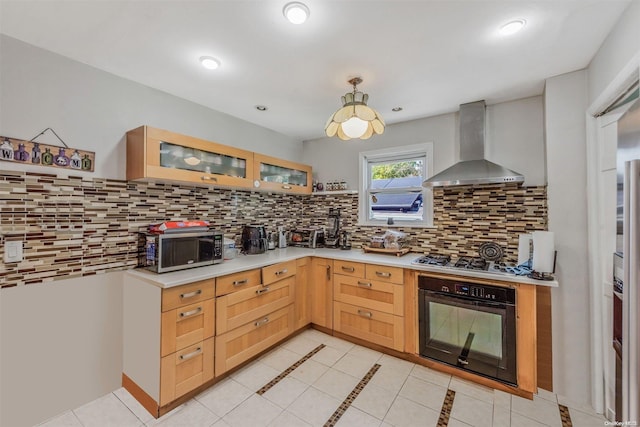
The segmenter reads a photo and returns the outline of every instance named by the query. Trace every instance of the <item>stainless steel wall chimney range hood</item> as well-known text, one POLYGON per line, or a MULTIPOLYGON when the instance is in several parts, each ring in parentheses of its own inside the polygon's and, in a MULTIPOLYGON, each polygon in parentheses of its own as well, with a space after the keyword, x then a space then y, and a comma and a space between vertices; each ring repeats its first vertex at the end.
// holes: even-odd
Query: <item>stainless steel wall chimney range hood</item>
POLYGON ((516 172, 484 159, 485 129, 485 101, 478 101, 460 105, 459 119, 460 123, 460 157, 461 161, 424 181, 422 185, 426 187, 436 187, 504 183, 524 183, 524 176, 516 172))

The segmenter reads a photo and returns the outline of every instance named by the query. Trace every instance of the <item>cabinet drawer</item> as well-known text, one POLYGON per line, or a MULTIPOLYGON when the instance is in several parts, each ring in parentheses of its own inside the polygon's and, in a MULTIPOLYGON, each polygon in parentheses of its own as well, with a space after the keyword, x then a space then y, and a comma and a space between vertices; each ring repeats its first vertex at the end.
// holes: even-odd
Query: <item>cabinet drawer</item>
POLYGON ((172 354, 162 358, 161 363, 160 380, 161 384, 160 399, 160 406, 167 404, 210 380, 214 378, 214 338, 210 338, 172 354))
POLYGON ((175 309, 162 313, 161 336, 161 356, 165 356, 169 354, 210 337, 214 336, 215 304, 214 299, 209 299, 204 301, 175 309))
POLYGON ((249 288, 261 284, 261 272, 259 268, 252 270, 236 273, 216 278, 216 296, 222 296, 237 291, 237 290, 249 288))
POLYGON ((162 310, 163 312, 209 299, 214 297, 214 279, 207 279, 189 284, 163 290, 162 297, 162 310))
POLYGON ((334 277, 334 299, 337 301, 365 307, 391 314, 402 316, 404 312, 404 290, 403 286, 378 280, 372 280, 335 274, 334 277))
POLYGON ((221 334, 252 321, 267 314, 290 304, 294 302, 294 297, 295 277, 289 277, 266 286, 260 285, 245 289, 226 295, 217 298, 217 316, 216 320, 217 334, 221 334))
POLYGON ((349 304, 338 302, 334 302, 334 329, 339 332, 377 344, 394 349, 399 351, 403 351, 404 341, 403 317, 398 316, 349 304))
POLYGON ((380 265, 367 264, 365 268, 365 278, 372 280, 379 280, 387 282, 399 284, 403 284, 403 268, 399 267, 379 266, 380 265))
POLYGON ((350 262, 348 261, 334 260, 334 273, 339 274, 357 277, 364 278, 365 276, 365 265, 362 263, 350 262))
POLYGON ((262 284, 267 285, 285 278, 292 276, 296 274, 296 260, 280 263, 266 267, 262 268, 262 284))
POLYGON ((292 304, 290 305, 221 335, 216 336, 215 361, 215 373, 219 375, 238 365, 283 339, 294 331, 294 309, 292 304))

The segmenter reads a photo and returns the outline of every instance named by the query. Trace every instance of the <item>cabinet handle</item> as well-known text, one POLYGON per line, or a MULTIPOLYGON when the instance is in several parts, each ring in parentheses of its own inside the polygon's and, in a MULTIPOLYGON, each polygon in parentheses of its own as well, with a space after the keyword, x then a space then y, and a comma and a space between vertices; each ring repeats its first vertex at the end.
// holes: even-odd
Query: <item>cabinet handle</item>
POLYGON ((355 272, 355 268, 353 267, 348 267, 342 266, 341 268, 343 271, 352 272, 352 273, 355 272))
POLYGON ((192 358, 201 353, 202 353, 202 349, 203 348, 199 347, 197 349, 190 353, 182 355, 179 356, 180 360, 187 360, 192 358))
POLYGON ((201 312, 202 311, 202 307, 197 307, 196 309, 186 312, 181 312, 180 315, 181 318, 186 318, 197 314, 201 312))
POLYGON ((285 269, 275 272, 275 275, 278 276, 288 273, 288 269, 285 269))
POLYGON ((357 314, 363 317, 372 318, 372 314, 371 312, 358 309, 357 314))
POLYGON ((264 288, 256 290, 255 293, 258 295, 264 294, 270 290, 269 287, 264 287, 264 288))
POLYGON ((359 286, 371 288, 372 287, 372 283, 368 282, 357 281, 359 282, 357 282, 358 286, 359 286))
POLYGON ((387 272, 384 272, 376 271, 376 275, 380 277, 390 278, 391 277, 391 273, 387 272))
POLYGON ((202 181, 210 181, 217 182, 217 178, 215 177, 207 176, 203 176, 201 177, 202 181))
POLYGON ((248 283, 248 279, 242 279, 244 280, 233 281, 232 284, 234 286, 240 286, 248 283))
POLYGON ((283 185, 282 188, 288 190, 292 188, 290 185, 283 185))
POLYGON ((267 317, 265 317, 265 318, 255 322, 254 325, 257 327, 259 327, 269 322, 269 318, 267 317))
POLYGON ((326 277, 327 281, 331 280, 331 267, 332 266, 328 265, 326 267, 326 277))
POLYGON ((180 298, 182 299, 191 298, 199 295, 202 294, 202 289, 201 291, 200 289, 195 291, 183 294, 180 294, 180 298))

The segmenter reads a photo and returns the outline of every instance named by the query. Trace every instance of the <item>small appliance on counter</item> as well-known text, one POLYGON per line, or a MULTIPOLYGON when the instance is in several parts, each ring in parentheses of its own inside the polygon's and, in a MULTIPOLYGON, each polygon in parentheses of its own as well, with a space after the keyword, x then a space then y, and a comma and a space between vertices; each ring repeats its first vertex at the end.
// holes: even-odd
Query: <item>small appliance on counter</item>
POLYGON ((278 248, 286 248, 287 246, 287 234, 283 226, 278 226, 278 248))
POLYGON ((248 255, 265 253, 268 248, 268 237, 264 226, 254 225, 246 225, 243 227, 242 238, 242 245, 243 253, 248 255))
POLYGON ((319 229, 311 228, 303 228, 294 230, 289 233, 289 240, 288 245, 293 246, 310 248, 314 248, 321 246, 324 242, 324 231, 319 229))
POLYGON ((181 225, 174 226, 174 222, 167 222, 149 227, 152 232, 139 232, 139 266, 157 273, 161 273, 216 264, 223 262, 223 232, 214 230, 209 230, 207 226, 201 224, 192 227, 181 225))
POLYGON ((340 209, 329 208, 328 225, 327 230, 325 236, 325 247, 340 247, 340 209))
POLYGON ((224 238, 224 260, 228 260, 233 259, 237 256, 238 248, 237 250, 236 245, 234 239, 224 238))
POLYGON ((351 240, 351 233, 346 231, 342 231, 341 233, 340 242, 340 249, 344 250, 348 250, 352 249, 351 240))

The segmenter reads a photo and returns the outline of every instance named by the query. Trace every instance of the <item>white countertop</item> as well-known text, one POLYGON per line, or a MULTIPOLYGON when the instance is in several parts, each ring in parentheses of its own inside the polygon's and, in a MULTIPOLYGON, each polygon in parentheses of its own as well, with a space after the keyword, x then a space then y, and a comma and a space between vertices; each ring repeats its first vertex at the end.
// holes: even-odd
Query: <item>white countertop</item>
POLYGON ((455 269, 448 267, 425 265, 415 265, 410 262, 423 255, 419 253, 409 253, 400 257, 390 255, 366 253, 359 249, 348 250, 332 249, 311 249, 290 247, 288 248, 271 250, 259 255, 239 255, 234 259, 213 266, 201 267, 160 274, 143 269, 128 270, 126 273, 162 288, 168 288, 185 284, 200 280, 208 279, 292 260, 308 256, 314 256, 332 259, 406 268, 418 271, 436 272, 462 276, 491 279, 493 280, 552 287, 558 287, 558 281, 549 281, 537 280, 522 276, 473 270, 455 269))

